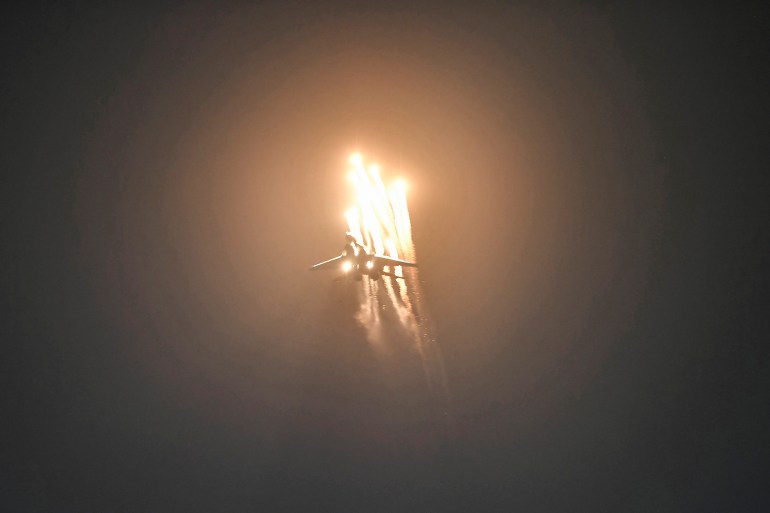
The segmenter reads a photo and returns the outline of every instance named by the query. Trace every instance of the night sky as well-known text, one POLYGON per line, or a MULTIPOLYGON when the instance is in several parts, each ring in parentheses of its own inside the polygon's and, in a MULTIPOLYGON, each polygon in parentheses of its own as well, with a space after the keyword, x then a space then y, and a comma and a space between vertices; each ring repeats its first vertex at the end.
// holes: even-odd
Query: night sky
POLYGON ((770 508, 770 348, 770 198, 767 176, 769 14, 767 7, 681 8, 557 2, 523 4, 351 3, 188 4, 21 7, 4 14, 2 35, 2 301, 0 510, 12 512, 369 511, 761 511, 770 508), (345 167, 352 150, 381 163, 385 176, 406 178, 423 301, 442 356, 449 400, 439 405, 414 345, 395 335, 374 345, 356 320, 356 283, 333 283, 333 273, 308 273, 307 267, 340 253, 351 194, 345 167))

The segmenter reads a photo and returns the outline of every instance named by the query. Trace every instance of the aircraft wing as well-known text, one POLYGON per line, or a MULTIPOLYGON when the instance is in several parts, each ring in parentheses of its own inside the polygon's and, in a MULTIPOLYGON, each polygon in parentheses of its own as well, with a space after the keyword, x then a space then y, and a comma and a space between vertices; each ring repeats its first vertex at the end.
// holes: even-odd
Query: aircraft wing
POLYGON ((344 257, 341 255, 336 257, 335 257, 326 261, 316 264, 310 267, 310 270, 315 270, 328 269, 333 267, 344 257))
POLYGON ((417 267, 416 263, 398 259, 387 257, 380 255, 374 255, 373 258, 375 262, 381 266, 394 266, 413 267, 417 267))

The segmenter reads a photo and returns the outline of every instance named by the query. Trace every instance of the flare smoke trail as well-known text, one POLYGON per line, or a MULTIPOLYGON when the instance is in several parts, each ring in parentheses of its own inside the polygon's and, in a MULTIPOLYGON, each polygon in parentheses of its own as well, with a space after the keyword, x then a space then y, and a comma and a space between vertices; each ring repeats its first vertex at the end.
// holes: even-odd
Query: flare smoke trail
MULTIPOLYGON (((449 395, 443 360, 422 296, 417 269, 397 267, 384 269, 404 279, 397 279, 385 276, 378 280, 364 279, 358 293, 360 306, 356 318, 366 330, 370 342, 382 349, 390 338, 398 334, 410 342, 420 355, 428 387, 437 405, 440 416, 447 421, 451 420, 449 395)), ((362 156, 355 154, 350 159, 351 170, 348 176, 355 189, 355 205, 345 213, 349 231, 360 241, 379 254, 415 261, 416 257, 406 196, 406 184, 399 179, 386 188, 376 164, 365 166, 362 156)))

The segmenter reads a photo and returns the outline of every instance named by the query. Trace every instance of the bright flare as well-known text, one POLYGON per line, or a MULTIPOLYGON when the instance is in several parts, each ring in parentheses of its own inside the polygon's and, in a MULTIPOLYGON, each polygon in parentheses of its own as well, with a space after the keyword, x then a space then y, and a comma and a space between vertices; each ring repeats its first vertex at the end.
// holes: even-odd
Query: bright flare
POLYGON ((356 200, 355 206, 348 210, 345 215, 348 225, 348 231, 378 254, 387 254, 392 257, 401 258, 408 256, 413 258, 413 247, 411 239, 411 229, 406 201, 406 183, 402 180, 396 180, 390 187, 386 187, 380 175, 380 167, 376 164, 364 165, 364 158, 356 152, 349 159, 351 169, 348 176, 354 188, 356 200))

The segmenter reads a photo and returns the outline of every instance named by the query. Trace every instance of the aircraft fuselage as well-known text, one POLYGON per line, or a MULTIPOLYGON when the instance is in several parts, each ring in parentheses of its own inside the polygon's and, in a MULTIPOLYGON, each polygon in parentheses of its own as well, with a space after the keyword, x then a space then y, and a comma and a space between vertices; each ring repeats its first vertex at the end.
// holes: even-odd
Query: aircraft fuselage
POLYGON ((368 253, 364 247, 351 242, 347 244, 343 250, 343 260, 340 268, 347 274, 353 277, 355 280, 360 281, 365 274, 375 281, 381 276, 383 266, 377 264, 372 254, 368 253))
POLYGON ((331 269, 339 269, 344 273, 337 279, 350 276, 359 282, 365 274, 375 281, 382 275, 403 279, 403 275, 383 271, 384 267, 388 266, 392 269, 399 266, 404 267, 417 267, 416 263, 370 252, 350 233, 346 233, 346 243, 341 254, 336 257, 312 266, 310 270, 331 269))

